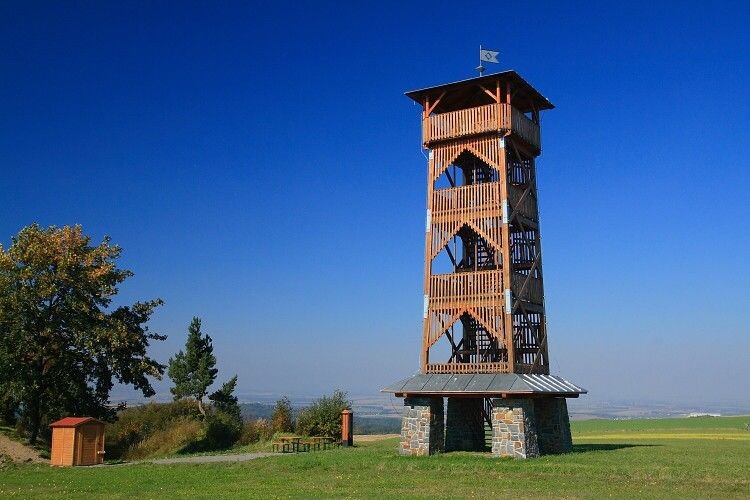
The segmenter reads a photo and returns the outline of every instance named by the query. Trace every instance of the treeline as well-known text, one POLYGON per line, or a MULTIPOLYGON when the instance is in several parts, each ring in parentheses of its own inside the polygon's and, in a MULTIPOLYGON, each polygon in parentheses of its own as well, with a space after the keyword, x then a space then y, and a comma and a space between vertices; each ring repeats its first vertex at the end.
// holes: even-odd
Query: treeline
POLYGON ((203 332, 200 317, 191 321, 184 347, 164 365, 147 355, 151 343, 167 337, 150 331, 147 324, 154 310, 164 303, 158 298, 115 307, 111 306, 120 286, 134 273, 116 265, 122 249, 106 237, 97 245, 77 226, 43 228, 35 224, 21 229, 7 249, 0 245, 0 423, 13 426, 33 444, 39 439, 49 440, 49 423, 68 415, 91 416, 111 423, 106 432, 108 458, 151 456, 161 454, 211 450, 261 442, 282 431, 334 437, 340 434, 340 412, 350 405, 345 393, 337 391, 295 414, 288 399, 278 401, 269 417, 243 421, 241 407, 234 393, 238 381, 235 374, 216 387, 218 372, 211 337, 203 332), (145 398, 155 395, 150 379, 160 379, 166 373, 172 381, 173 402, 128 408, 110 403, 110 390, 118 383, 136 388, 145 398))
POLYGON ((180 454, 227 449, 232 447, 255 446, 261 448, 279 435, 294 432, 301 435, 339 437, 341 433, 341 411, 351 406, 344 392, 336 391, 332 395, 319 398, 310 405, 295 412, 288 398, 281 398, 274 406, 269 418, 255 418, 237 421, 212 405, 205 405, 205 417, 199 412, 195 401, 183 398, 170 403, 152 403, 122 410, 115 422, 108 426, 106 436, 106 451, 109 459, 138 459, 175 454, 180 454))
POLYGON ((117 419, 107 430, 107 449, 109 458, 137 459, 165 455, 212 451, 267 442, 280 433, 296 432, 303 435, 341 436, 341 411, 351 405, 344 392, 336 391, 330 396, 324 396, 295 414, 289 399, 283 398, 277 401, 268 419, 258 418, 243 421, 241 407, 234 393, 238 376, 232 377, 215 391, 211 390, 218 376, 212 338, 202 331, 202 320, 196 316, 189 325, 185 348, 169 359, 167 373, 174 384, 170 389, 174 399, 172 403, 146 405, 120 411, 117 419))
POLYGON ((401 417, 359 417, 355 416, 354 420, 353 431, 354 434, 372 435, 375 434, 397 434, 401 432, 401 417))

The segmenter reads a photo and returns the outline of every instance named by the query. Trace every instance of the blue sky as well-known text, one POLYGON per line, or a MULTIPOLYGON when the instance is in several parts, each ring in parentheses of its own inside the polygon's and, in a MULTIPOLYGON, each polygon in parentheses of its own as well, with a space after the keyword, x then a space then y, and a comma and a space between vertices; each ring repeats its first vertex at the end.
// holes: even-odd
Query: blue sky
POLYGON ((161 296, 167 303, 153 318, 152 328, 170 337, 151 351, 162 362, 181 346, 190 317, 198 314, 214 340, 223 378, 239 374, 239 393, 316 394, 337 388, 367 394, 418 370, 421 319, 426 162, 420 151, 419 110, 402 92, 473 76, 479 44, 501 51, 501 62, 488 70, 516 69, 558 107, 542 114, 543 156, 537 161, 552 370, 591 390, 591 397, 689 401, 750 401, 749 281, 748 162, 750 8, 741 2, 589 4, 571 2, 527 5, 445 2, 403 3, 245 2, 16 2, 0 5, 0 239, 5 245, 24 224, 80 224, 97 239, 107 234, 124 248, 121 264, 137 273, 121 290, 122 302, 161 296))

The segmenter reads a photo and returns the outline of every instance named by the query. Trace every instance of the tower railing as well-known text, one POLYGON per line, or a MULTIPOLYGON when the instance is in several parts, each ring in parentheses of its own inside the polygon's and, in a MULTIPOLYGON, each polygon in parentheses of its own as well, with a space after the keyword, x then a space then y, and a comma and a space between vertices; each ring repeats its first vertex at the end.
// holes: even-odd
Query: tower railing
POLYGON ((496 131, 511 131, 535 148, 540 150, 540 135, 539 126, 530 119, 523 113, 506 103, 494 103, 450 112, 433 114, 424 121, 423 128, 423 143, 427 145, 431 142, 443 140, 449 140, 465 136, 496 131))
POLYGON ((514 186, 509 186, 508 193, 509 201, 514 210, 520 211, 524 215, 532 219, 537 219, 537 210, 536 199, 530 191, 514 186))
POLYGON ((436 274, 430 276, 430 300, 435 305, 441 305, 445 302, 450 302, 459 305, 470 305, 476 303, 496 302, 499 307, 502 303, 501 293, 503 288, 501 274, 497 269, 488 271, 479 271, 460 273, 436 274))
POLYGON ((485 208, 496 208, 500 206, 500 199, 499 188, 496 183, 483 183, 456 187, 442 189, 437 189, 433 191, 432 209, 433 214, 461 212, 468 210, 474 211, 485 208))
POLYGON ((427 363, 425 372, 431 374, 444 374, 467 373, 475 374, 480 373, 500 373, 507 372, 508 368, 508 362, 502 362, 466 363, 453 362, 449 363, 427 363))
POLYGON ((517 297, 525 301, 540 304, 543 302, 543 291, 542 280, 532 275, 526 275, 518 272, 514 272, 511 279, 512 283, 512 288, 517 297))
POLYGON ((518 134, 523 140, 537 149, 541 149, 540 132, 539 125, 535 123, 524 114, 518 110, 504 103, 503 106, 507 106, 511 108, 512 123, 510 129, 514 133, 518 134))

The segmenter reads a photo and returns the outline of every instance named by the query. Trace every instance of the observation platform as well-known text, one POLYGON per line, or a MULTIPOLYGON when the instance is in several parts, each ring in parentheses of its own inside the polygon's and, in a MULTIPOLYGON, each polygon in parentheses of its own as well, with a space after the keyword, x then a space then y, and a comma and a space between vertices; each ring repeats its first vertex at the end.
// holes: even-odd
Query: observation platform
POLYGON ((553 109, 554 105, 529 84, 514 69, 488 75, 407 92, 406 96, 423 106, 426 111, 423 122, 423 145, 429 148, 435 143, 473 135, 492 133, 512 133, 527 143, 536 154, 541 150, 541 141, 538 114, 541 110, 553 109), (511 86, 513 91, 511 100, 511 86))

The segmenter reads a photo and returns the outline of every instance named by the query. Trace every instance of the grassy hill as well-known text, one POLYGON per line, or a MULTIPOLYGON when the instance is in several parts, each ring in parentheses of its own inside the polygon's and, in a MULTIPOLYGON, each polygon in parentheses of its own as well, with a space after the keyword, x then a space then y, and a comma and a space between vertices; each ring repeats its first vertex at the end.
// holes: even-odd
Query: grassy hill
POLYGON ((254 497, 449 497, 453 496, 482 497, 504 495, 539 498, 633 498, 750 498, 750 430, 745 429, 750 417, 574 422, 573 427, 575 453, 523 461, 493 459, 482 453, 453 453, 424 458, 399 457, 396 451, 397 439, 361 443, 354 448, 295 455, 275 456, 241 463, 156 465, 140 464, 91 468, 58 469, 37 465, 12 465, 0 470, 0 497, 113 498, 147 497, 152 498, 177 496, 223 498, 254 497))

